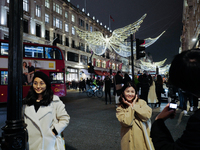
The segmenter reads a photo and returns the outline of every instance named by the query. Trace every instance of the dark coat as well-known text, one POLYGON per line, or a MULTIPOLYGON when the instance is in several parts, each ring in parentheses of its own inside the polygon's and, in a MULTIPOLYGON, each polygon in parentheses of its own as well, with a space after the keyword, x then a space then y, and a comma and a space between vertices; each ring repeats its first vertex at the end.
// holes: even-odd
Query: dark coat
POLYGON ((185 130, 180 138, 174 142, 174 141, 169 130, 168 129, 165 125, 164 121, 161 119, 156 120, 152 125, 151 132, 151 136, 154 146, 156 150, 200 150, 200 109, 198 109, 189 119, 185 130))
MULTIPOLYGON (((121 76, 118 74, 116 74, 115 77, 114 81, 115 79, 115 85, 120 84, 124 83, 123 82, 123 80, 122 76, 121 76)), ((121 90, 116 90, 117 95, 119 96, 121 94, 121 90)))

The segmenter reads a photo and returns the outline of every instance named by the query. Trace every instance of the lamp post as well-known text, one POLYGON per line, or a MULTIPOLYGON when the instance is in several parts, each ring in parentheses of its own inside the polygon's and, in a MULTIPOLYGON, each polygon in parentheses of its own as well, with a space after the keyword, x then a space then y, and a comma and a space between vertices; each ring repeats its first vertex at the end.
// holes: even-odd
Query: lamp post
POLYGON ((22 52, 23 47, 23 0, 11 0, 9 4, 9 43, 8 66, 8 84, 7 113, 7 117, 6 124, 2 129, 3 131, 1 141, 1 146, 2 150, 25 150, 26 148, 27 134, 26 129, 26 125, 23 120, 22 117, 22 71, 23 51, 22 52))

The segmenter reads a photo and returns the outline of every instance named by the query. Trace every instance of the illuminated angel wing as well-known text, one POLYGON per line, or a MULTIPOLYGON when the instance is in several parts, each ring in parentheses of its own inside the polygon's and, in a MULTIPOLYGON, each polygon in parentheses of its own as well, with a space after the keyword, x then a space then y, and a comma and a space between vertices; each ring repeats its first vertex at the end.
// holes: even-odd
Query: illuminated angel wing
POLYGON ((146 14, 144 14, 140 19, 133 23, 122 28, 117 29, 113 31, 112 36, 110 38, 110 42, 109 40, 110 47, 116 51, 114 52, 116 52, 120 55, 124 57, 127 57, 131 55, 131 51, 130 42, 126 42, 126 40, 129 36, 137 31, 140 27, 140 25, 143 21, 146 16, 146 14))
POLYGON ((145 39, 145 43, 144 46, 147 47, 155 43, 165 32, 164 30, 160 35, 155 38, 149 38, 145 39))
POLYGON ((93 32, 87 31, 85 31, 75 26, 74 27, 76 30, 76 32, 81 39, 85 40, 88 44, 90 48, 91 49, 92 49, 94 53, 98 55, 103 55, 101 54, 105 53, 106 49, 109 48, 108 40, 109 40, 108 38, 104 38, 103 34, 101 32, 97 31, 93 32))

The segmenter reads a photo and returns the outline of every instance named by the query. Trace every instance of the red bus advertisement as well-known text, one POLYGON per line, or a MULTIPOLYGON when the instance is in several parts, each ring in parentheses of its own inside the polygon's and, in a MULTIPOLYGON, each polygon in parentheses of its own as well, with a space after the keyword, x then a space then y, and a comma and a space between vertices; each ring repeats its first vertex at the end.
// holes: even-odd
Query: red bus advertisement
MULTIPOLYGON (((62 52, 59 48, 55 46, 39 44, 27 43, 23 43, 23 63, 22 68, 23 76, 22 74, 23 86, 23 98, 26 96, 32 83, 33 76, 35 71, 41 71, 48 75, 50 77, 52 89, 54 92, 54 94, 60 96, 58 97, 66 96, 67 90, 66 92, 65 75, 65 66, 64 57, 62 52)), ((2 40, 0 40, 0 76, 1 74, 0 83, 0 103, 5 102, 7 102, 7 98, 8 78, 8 59, 9 45, 8 41, 2 40)))

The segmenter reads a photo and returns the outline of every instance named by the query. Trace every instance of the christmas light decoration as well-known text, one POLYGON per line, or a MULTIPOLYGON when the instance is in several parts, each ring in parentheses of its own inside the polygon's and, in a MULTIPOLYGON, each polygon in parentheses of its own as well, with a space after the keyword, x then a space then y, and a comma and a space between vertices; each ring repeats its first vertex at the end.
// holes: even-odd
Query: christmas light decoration
POLYGON ((154 63, 149 62, 145 62, 141 60, 140 61, 142 66, 145 66, 149 68, 156 68, 156 67, 160 68, 162 65, 163 67, 163 65, 167 59, 165 59, 159 62, 152 62, 154 63))
MULTIPOLYGON (((122 28, 117 29, 113 31, 112 35, 109 38, 106 34, 105 38, 102 33, 98 31, 92 32, 83 30, 75 26, 74 27, 76 30, 76 32, 80 38, 84 39, 88 44, 90 49, 97 55, 101 55, 104 54, 107 49, 111 50, 112 51, 113 50, 121 56, 126 57, 132 56, 131 55, 131 42, 128 42, 125 40, 129 38, 131 34, 135 33, 140 27, 140 25, 143 21, 146 16, 146 14, 144 14, 140 19, 133 23, 122 28)), ((157 37, 155 38, 149 38, 145 39, 145 43, 144 46, 147 47, 149 46, 158 40, 159 38, 164 32, 157 37)), ((136 44, 134 41, 133 46, 133 52, 135 55, 136 44)))

